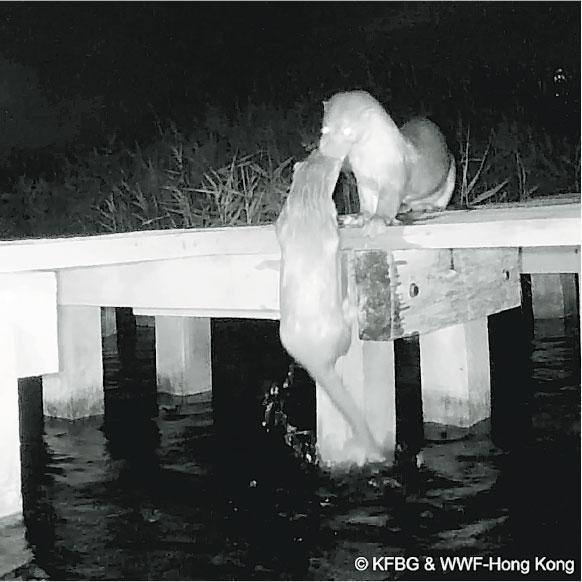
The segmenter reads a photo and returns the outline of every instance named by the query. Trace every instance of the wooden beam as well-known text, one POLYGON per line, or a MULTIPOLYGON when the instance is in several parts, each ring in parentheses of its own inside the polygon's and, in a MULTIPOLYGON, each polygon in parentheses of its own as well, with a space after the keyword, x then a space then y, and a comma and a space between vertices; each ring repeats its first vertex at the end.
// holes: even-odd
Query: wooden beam
POLYGON ((572 273, 580 273, 580 247, 572 246, 565 247, 534 247, 521 249, 521 263, 520 272, 526 274, 572 273))
POLYGON ((365 340, 391 340, 412 335, 422 334, 445 327, 469 321, 521 305, 521 295, 517 249, 460 249, 456 250, 431 250, 361 251, 355 252, 355 277, 358 290, 358 315, 361 338, 365 340))
MULTIPOLYGON (((278 279, 279 257, 275 255, 253 256, 234 256, 222 257, 203 257, 79 269, 70 269, 59 272, 59 303, 73 305, 116 306, 134 306, 137 314, 179 316, 278 319, 278 279)), ((579 247, 522 248, 518 265, 520 271, 526 273, 551 272, 576 272, 579 268, 579 247)), ((429 254, 439 251, 427 250, 429 254)))
POLYGON ((59 304, 64 305, 131 306, 138 309, 188 309, 197 310, 199 316, 210 316, 234 311, 250 312, 279 312, 279 255, 226 255, 222 256, 206 256, 183 259, 101 267, 63 270, 58 272, 59 293, 59 304))
MULTIPOLYGON (((31 270, 52 270, 193 257, 231 255, 278 255, 279 251, 273 225, 179 230, 147 231, 86 237, 0 241, 0 272, 15 272, 31 270)), ((465 248, 580 246, 580 202, 567 202, 547 205, 508 205, 498 208, 480 208, 419 215, 412 224, 388 227, 386 232, 372 239, 365 237, 360 228, 341 228, 341 247, 347 249, 465 248)))
POLYGON ((230 318, 278 320, 280 316, 279 310, 271 309, 258 310, 246 309, 195 309, 190 308, 180 309, 148 308, 137 308, 133 309, 135 316, 188 317, 213 318, 211 317, 230 318))
POLYGON ((496 208, 482 208, 471 210, 458 210, 427 214, 417 219, 414 223, 388 227, 385 232, 373 238, 364 237, 361 228, 347 227, 341 230, 341 248, 359 250, 357 249, 464 248, 535 247, 580 246, 581 239, 580 202, 571 204, 559 204, 548 206, 507 206, 496 208))
POLYGON ((15 272, 25 270, 58 269, 97 266, 181 258, 224 255, 247 255, 278 254, 278 246, 273 225, 257 226, 150 231, 143 231, 119 234, 64 238, 9 241, 0 241, 0 272, 15 272))

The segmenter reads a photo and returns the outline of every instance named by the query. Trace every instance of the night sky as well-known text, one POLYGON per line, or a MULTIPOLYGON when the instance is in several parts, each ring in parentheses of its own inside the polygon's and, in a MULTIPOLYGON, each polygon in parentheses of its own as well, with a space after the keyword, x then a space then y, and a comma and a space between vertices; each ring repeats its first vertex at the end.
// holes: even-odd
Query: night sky
MULTIPOLYGON (((572 95, 578 96, 580 59, 580 4, 576 2, 409 3, 389 2, 254 2, 192 2, 20 3, 2 2, 0 6, 0 105, 3 111, 0 147, 35 145, 37 129, 26 130, 26 124, 46 125, 45 142, 58 133, 67 134, 67 118, 76 117, 112 126, 125 124, 130 132, 139 128, 148 113, 179 120, 208 105, 227 108, 245 101, 275 102, 284 107, 298 99, 311 98, 316 102, 340 89, 367 88, 371 79, 389 94, 398 92, 398 86, 387 87, 383 73, 391 72, 390 81, 394 85, 400 63, 434 70, 441 79, 450 77, 456 87, 466 78, 479 79, 483 72, 518 79, 528 70, 534 70, 541 83, 551 83, 552 72, 559 66, 567 70, 572 95), (58 121, 49 120, 57 109, 58 121)), ((425 100, 445 98, 446 87, 427 85, 425 100)), ((495 86, 475 86, 475 93, 497 95, 495 86)), ((498 101, 507 100, 502 91, 498 101)))

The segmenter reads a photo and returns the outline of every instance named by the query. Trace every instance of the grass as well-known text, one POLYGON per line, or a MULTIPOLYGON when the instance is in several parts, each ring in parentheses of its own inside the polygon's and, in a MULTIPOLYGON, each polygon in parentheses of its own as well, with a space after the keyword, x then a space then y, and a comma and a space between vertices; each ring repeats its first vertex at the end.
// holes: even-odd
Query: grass
POLYGON ((265 152, 242 156, 236 153, 225 166, 203 172, 193 180, 192 169, 197 160, 193 157, 186 155, 183 146, 174 146, 163 172, 159 172, 150 161, 146 162, 148 170, 139 181, 124 179, 113 185, 110 193, 94 208, 99 216, 99 230, 107 232, 168 228, 185 228, 269 223, 276 219, 291 179, 292 168, 290 159, 277 163, 265 152))
POLYGON ((483 151, 479 155, 473 152, 474 147, 471 143, 470 132, 470 127, 464 128, 460 121, 458 133, 460 177, 457 183, 458 187, 457 200, 461 206, 475 206, 487 201, 493 201, 498 202, 506 199, 507 195, 505 188, 509 181, 508 177, 491 187, 487 187, 486 176, 491 168, 489 161, 494 135, 490 135, 483 151))
MULTIPOLYGON (((239 106, 229 114, 213 108, 189 126, 158 120, 154 137, 147 143, 128 146, 112 136, 99 147, 83 153, 61 157, 54 163, 58 170, 50 176, 20 176, 0 197, 0 238, 6 238, 119 232, 136 230, 260 224, 273 222, 279 213, 292 177, 293 163, 304 158, 317 142, 322 111, 310 101, 283 110, 267 104, 239 106)), ((456 127, 443 127, 458 164, 457 185, 452 203, 472 206, 494 202, 521 200, 540 195, 580 192, 580 147, 518 120, 499 115, 494 123, 489 116, 471 116, 457 119, 456 127)), ((347 173, 339 180, 334 197, 341 213, 357 211, 356 181, 347 173)))

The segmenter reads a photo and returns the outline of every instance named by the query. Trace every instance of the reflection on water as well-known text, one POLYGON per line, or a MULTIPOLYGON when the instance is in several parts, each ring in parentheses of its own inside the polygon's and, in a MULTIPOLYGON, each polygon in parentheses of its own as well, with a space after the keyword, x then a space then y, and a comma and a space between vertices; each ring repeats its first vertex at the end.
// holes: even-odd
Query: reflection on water
MULTIPOLYGON (((502 342, 492 339, 492 352, 497 363, 493 407, 513 411, 515 424, 507 411, 493 426, 501 450, 486 435, 423 446, 420 467, 411 462, 391 470, 374 468, 333 476, 300 466, 282 443, 270 441, 259 429, 261 388, 265 380, 283 379, 288 362, 277 348, 276 328, 262 322, 214 322, 213 331, 214 403, 207 399, 162 406, 157 414, 152 329, 139 328, 135 353, 124 354, 121 366, 114 339, 105 341, 106 417, 74 423, 45 419, 39 414, 40 388, 37 382, 24 387, 23 409, 28 418, 23 431, 24 493, 27 536, 39 566, 55 579, 432 579, 519 579, 523 575, 488 571, 443 573, 355 570, 355 557, 407 556, 424 560, 426 556, 490 556, 511 559, 550 556, 578 560, 580 544, 580 437, 578 329, 558 337, 537 337, 521 356, 502 342), (514 366, 514 373, 499 374, 504 355, 514 366), (530 382, 517 381, 516 365, 529 376, 530 382)), ((407 412, 399 421, 399 439, 412 448, 422 445, 418 410, 413 407, 419 398, 413 341, 399 346, 399 413, 407 412)), ((313 390, 301 386, 295 413, 298 424, 313 425, 313 390)), ((566 579, 564 574, 529 574, 536 579, 566 579)))

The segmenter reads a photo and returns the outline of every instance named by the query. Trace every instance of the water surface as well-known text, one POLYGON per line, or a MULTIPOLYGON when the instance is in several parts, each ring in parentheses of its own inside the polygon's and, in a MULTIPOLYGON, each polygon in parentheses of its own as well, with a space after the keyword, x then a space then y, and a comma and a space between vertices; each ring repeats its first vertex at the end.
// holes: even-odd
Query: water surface
MULTIPOLYGON (((355 557, 406 556, 424 563, 427 556, 476 556, 533 560, 537 555, 577 560, 574 575, 529 573, 535 579, 579 579, 580 529, 580 396, 578 329, 569 329, 557 335, 538 328, 537 337, 518 354, 501 341, 491 341, 495 370, 493 440, 486 433, 455 441, 423 443, 420 423, 418 373, 413 342, 399 344, 399 438, 412 453, 422 446, 418 465, 412 460, 390 470, 375 467, 333 476, 298 462, 284 444, 267 436, 260 428, 263 382, 283 379, 288 361, 277 345, 276 328, 265 322, 213 322, 214 404, 205 397, 188 404, 156 402, 153 328, 138 328, 138 335, 126 337, 119 355, 114 337, 105 341, 106 417, 77 422, 44 419, 38 414, 39 382, 23 384, 23 469, 26 532, 38 565, 54 579, 448 579, 522 579, 522 573, 466 572, 356 571, 355 557)), ((313 391, 306 382, 298 385, 292 416, 301 428, 314 427, 313 391)))

